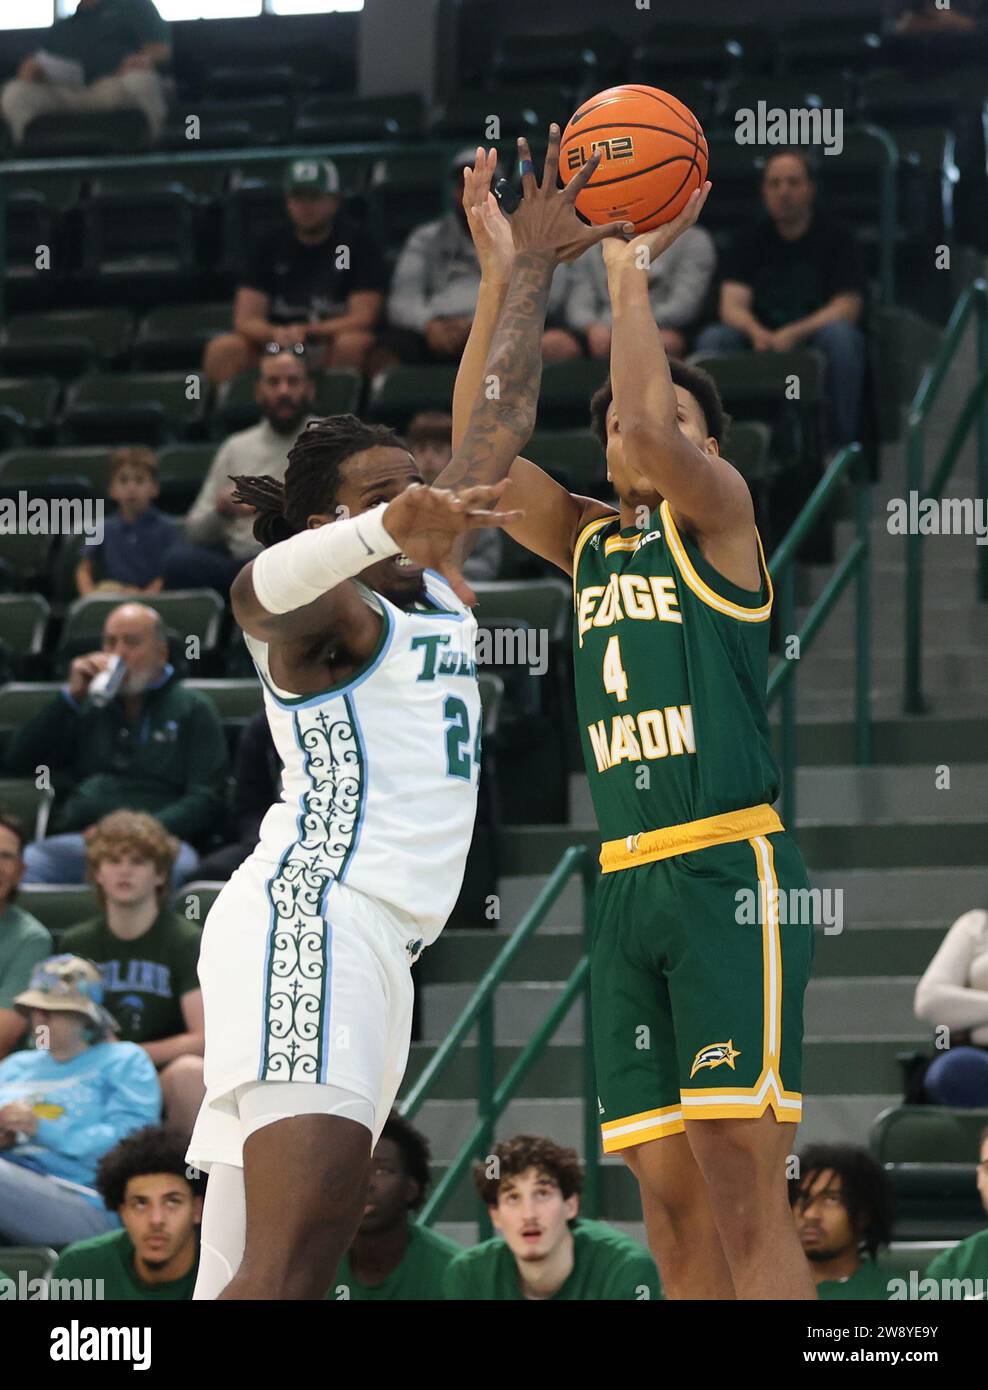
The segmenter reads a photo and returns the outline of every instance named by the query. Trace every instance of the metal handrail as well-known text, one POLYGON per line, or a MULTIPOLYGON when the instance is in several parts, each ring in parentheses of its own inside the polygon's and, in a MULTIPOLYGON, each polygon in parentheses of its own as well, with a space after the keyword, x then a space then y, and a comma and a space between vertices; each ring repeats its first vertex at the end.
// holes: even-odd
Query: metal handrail
MULTIPOLYGON (((919 385, 909 411, 906 436, 907 482, 907 505, 915 494, 918 503, 930 499, 939 500, 974 425, 977 429, 976 495, 988 501, 988 282, 980 278, 968 285, 959 297, 950 316, 937 356, 927 369, 919 385), (966 396, 946 446, 928 484, 924 484, 927 422, 972 318, 976 324, 977 379, 966 396)), ((927 708, 922 689, 922 662, 923 554, 922 537, 917 528, 910 527, 906 539, 905 675, 904 704, 905 713, 922 714, 927 708)), ((980 601, 988 601, 988 545, 979 546, 977 595, 980 601)))
MULTIPOLYGON (((482 978, 466 1006, 398 1110, 407 1119, 413 1118, 471 1029, 477 1025, 478 1113, 470 1133, 417 1218, 424 1225, 434 1221, 463 1177, 472 1159, 490 1153, 495 1123, 579 996, 583 998, 583 1080, 585 1177, 580 1209, 594 1216, 598 1198, 598 1143, 596 1090, 593 1071, 589 997, 589 952, 595 867, 585 846, 574 846, 567 849, 522 920, 482 978), (520 1053, 501 1084, 494 1084, 495 1023, 494 1012, 496 991, 516 955, 540 925, 574 873, 581 875, 583 890, 583 929, 584 951, 552 1009, 520 1053)), ((489 1216, 484 1208, 480 1222, 482 1234, 490 1234, 489 1216)))
POLYGON ((800 661, 853 576, 856 580, 855 658, 855 721, 857 762, 864 766, 871 760, 870 621, 870 533, 871 487, 864 473, 864 457, 860 443, 846 445, 834 458, 769 563, 769 573, 779 592, 780 627, 786 647, 795 639, 793 652, 784 651, 768 679, 766 704, 769 709, 779 697, 782 701, 781 742, 782 809, 785 823, 793 833, 796 828, 796 672, 800 661), (855 484, 856 537, 797 631, 795 613, 795 565, 798 550, 829 504, 837 488, 849 477, 855 484))

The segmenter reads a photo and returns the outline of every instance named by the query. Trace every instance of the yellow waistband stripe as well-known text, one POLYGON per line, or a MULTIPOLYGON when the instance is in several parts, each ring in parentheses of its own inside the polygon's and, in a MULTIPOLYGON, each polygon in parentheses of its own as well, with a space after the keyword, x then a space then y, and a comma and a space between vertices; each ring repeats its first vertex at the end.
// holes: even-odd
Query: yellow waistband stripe
POLYGON ((758 806, 633 835, 603 843, 599 855, 602 874, 612 872, 702 849, 718 844, 737 842, 756 836, 782 832, 784 827, 776 811, 767 803, 758 806))

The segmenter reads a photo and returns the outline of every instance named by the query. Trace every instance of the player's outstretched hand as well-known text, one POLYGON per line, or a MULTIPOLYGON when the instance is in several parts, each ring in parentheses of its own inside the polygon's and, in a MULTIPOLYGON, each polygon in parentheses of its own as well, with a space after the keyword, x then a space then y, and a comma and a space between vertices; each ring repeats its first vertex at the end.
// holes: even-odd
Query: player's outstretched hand
POLYGON ((514 260, 514 245, 509 224, 491 190, 491 183, 497 167, 497 151, 493 148, 486 151, 478 146, 473 168, 465 167, 463 205, 464 211, 478 257, 483 278, 508 283, 514 260))
POLYGON ((575 199, 591 177, 600 160, 599 152, 594 154, 563 188, 558 187, 560 128, 554 123, 549 130, 549 140, 541 184, 536 181, 529 145, 524 137, 519 138, 518 147, 521 164, 523 198, 509 220, 515 253, 526 252, 546 255, 556 262, 574 260, 590 247, 607 238, 625 237, 635 230, 632 223, 622 221, 590 226, 581 221, 575 209, 575 199))
POLYGON ((381 518, 385 528, 409 559, 441 573, 464 603, 471 605, 477 602, 476 595, 464 578, 454 558, 456 541, 464 532, 485 527, 504 527, 518 520, 523 514, 520 510, 502 511, 494 507, 510 481, 505 479, 495 485, 480 485, 456 490, 412 484, 388 504, 381 518))
POLYGON ((604 243, 602 248, 605 261, 608 265, 632 264, 639 269, 646 269, 653 263, 690 227, 695 225, 712 186, 708 180, 701 187, 693 192, 679 215, 672 221, 627 241, 617 239, 604 243))

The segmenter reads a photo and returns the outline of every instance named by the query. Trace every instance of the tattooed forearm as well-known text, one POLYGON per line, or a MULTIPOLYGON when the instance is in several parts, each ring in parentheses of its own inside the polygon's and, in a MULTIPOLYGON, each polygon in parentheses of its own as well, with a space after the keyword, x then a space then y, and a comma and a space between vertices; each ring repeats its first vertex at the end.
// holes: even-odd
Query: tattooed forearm
POLYGON ((484 374, 464 438, 437 482, 446 487, 496 483, 506 476, 516 455, 533 433, 542 371, 541 343, 554 261, 546 256, 522 252, 515 259, 512 276, 484 368, 484 374))

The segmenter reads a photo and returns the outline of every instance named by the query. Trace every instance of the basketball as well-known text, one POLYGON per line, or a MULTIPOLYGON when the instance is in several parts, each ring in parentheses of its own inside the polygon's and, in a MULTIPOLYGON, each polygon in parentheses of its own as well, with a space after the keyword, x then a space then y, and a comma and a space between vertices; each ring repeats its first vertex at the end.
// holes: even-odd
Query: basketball
POLYGON ((633 222, 637 234, 671 221, 682 211, 690 196, 707 178, 708 152, 703 130, 692 112, 672 94, 646 85, 627 84, 607 89, 586 101, 573 115, 562 134, 560 153, 560 174, 567 183, 597 149, 603 156, 591 179, 575 200, 578 211, 592 223, 599 224, 621 219, 633 222))

